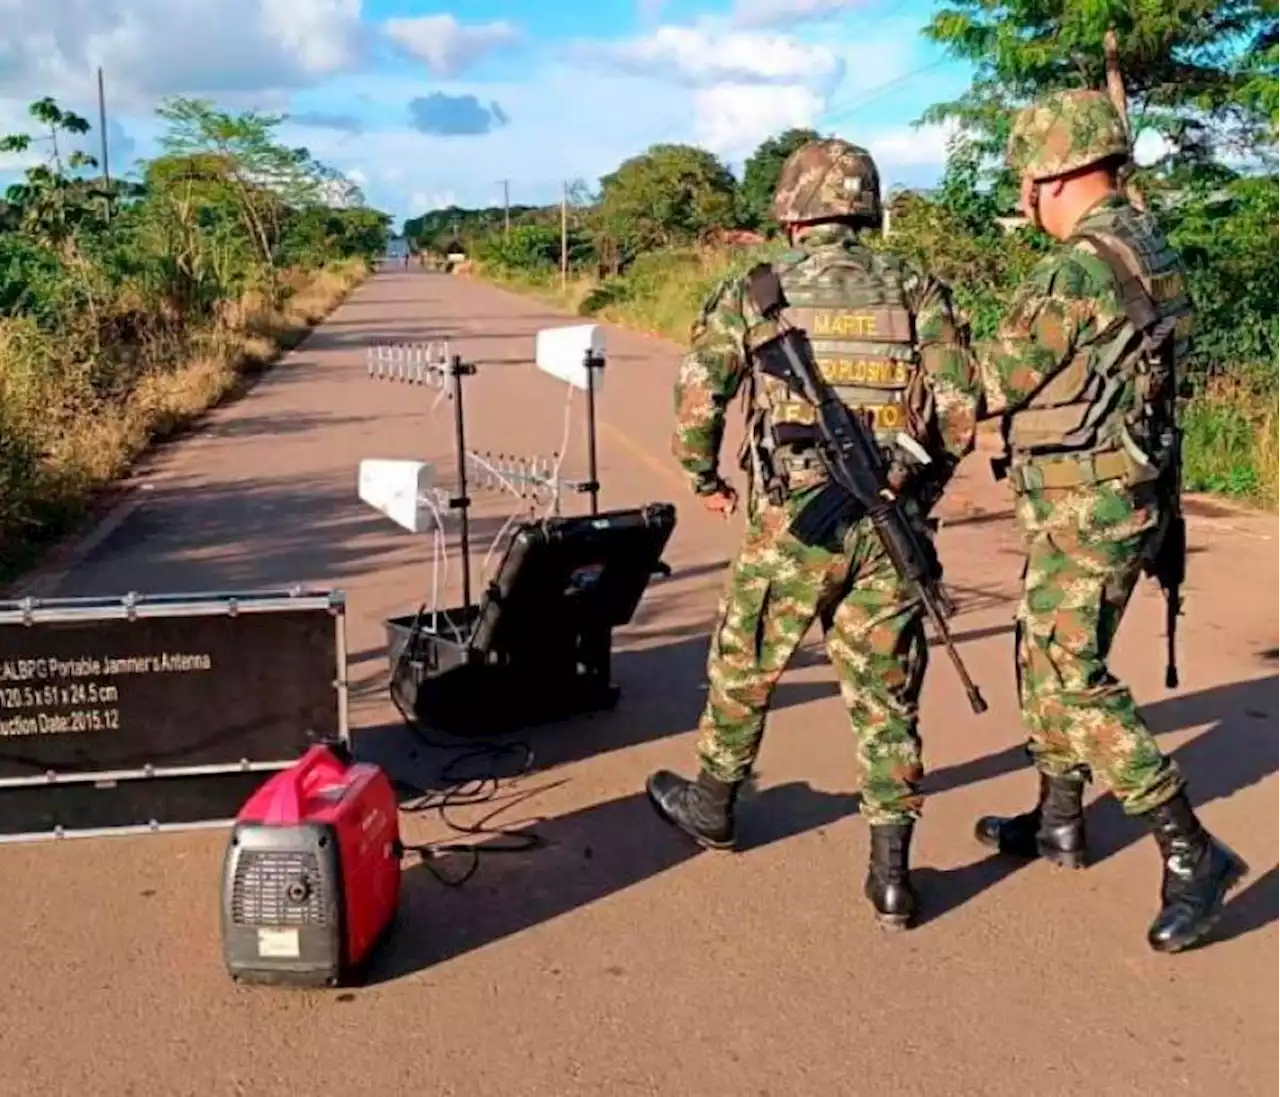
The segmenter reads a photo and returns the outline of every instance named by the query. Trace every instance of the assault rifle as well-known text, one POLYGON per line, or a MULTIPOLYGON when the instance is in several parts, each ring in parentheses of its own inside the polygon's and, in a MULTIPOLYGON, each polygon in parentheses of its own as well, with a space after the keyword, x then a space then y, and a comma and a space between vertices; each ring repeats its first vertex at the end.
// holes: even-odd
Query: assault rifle
POLYGON ((944 617, 953 607, 940 585, 941 567, 935 552, 917 534, 890 485, 883 456, 865 423, 839 401, 821 375, 804 332, 784 323, 781 314, 787 303, 777 273, 766 263, 754 267, 748 274, 748 291, 761 314, 781 328, 780 334, 754 350, 753 356, 764 372, 779 379, 816 408, 818 451, 831 482, 797 515, 791 531, 803 540, 809 540, 835 519, 868 516, 899 576, 913 587, 961 679, 972 710, 979 715, 988 708, 955 648, 944 617))
POLYGON ((1166 667, 1165 684, 1167 689, 1177 688, 1179 681, 1176 650, 1177 621, 1182 609, 1181 588, 1185 581, 1187 548, 1185 519, 1181 507, 1181 430, 1176 424, 1172 429, 1167 459, 1169 463, 1164 470, 1157 491, 1167 510, 1163 518, 1164 526, 1143 566, 1144 573, 1158 582, 1164 594, 1166 609, 1166 667))

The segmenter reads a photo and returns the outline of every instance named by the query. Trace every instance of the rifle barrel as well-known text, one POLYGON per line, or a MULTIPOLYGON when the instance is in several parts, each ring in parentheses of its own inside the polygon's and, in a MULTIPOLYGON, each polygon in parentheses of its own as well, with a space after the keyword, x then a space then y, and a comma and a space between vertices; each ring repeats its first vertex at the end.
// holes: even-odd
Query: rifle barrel
POLYGON ((916 586, 926 613, 932 622, 965 690, 972 711, 977 715, 985 713, 988 707, 977 686, 970 676, 954 645, 950 632, 940 611, 930 595, 918 582, 916 586))

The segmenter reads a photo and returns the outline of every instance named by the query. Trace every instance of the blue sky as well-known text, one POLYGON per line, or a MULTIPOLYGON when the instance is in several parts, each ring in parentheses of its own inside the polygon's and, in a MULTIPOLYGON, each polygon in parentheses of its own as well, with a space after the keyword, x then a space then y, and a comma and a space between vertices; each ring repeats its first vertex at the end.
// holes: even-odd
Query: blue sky
MULTIPOLYGON (((878 158, 886 184, 926 185, 936 179, 945 149, 945 131, 912 125, 926 106, 962 92, 970 75, 919 34, 933 7, 918 0, 465 0, 442 5, 410 0, 61 0, 43 0, 26 8, 0 52, 0 133, 25 128, 24 104, 47 93, 96 121, 95 66, 105 68, 113 171, 156 149, 155 105, 165 94, 202 94, 233 110, 251 107, 289 114, 281 138, 304 146, 360 184, 370 202, 401 219, 438 205, 498 203, 508 179, 512 202, 542 203, 557 200, 562 182, 583 179, 593 188, 600 175, 659 140, 701 144, 736 168, 763 138, 793 125, 807 125, 866 144, 878 158)), ((0 156, 0 176, 13 173, 23 162, 0 156)))

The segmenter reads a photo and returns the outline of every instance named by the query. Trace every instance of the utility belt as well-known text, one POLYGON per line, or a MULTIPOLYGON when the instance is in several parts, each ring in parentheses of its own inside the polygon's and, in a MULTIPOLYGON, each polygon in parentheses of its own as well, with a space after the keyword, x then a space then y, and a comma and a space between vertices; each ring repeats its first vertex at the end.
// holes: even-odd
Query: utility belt
POLYGON ((1158 477, 1158 469, 1138 463, 1124 449, 1088 454, 1037 455, 1015 454, 992 460, 993 473, 998 481, 1007 477, 1015 493, 1024 494, 1030 491, 1065 490, 1096 485, 1119 480, 1130 486, 1152 481, 1158 477))

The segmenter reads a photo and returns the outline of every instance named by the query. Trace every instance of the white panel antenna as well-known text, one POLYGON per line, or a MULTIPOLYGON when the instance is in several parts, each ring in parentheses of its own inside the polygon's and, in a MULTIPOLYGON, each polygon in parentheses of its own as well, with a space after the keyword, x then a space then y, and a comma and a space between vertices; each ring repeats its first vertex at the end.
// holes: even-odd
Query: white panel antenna
POLYGON ((440 507, 435 486, 436 468, 430 463, 408 460, 366 459, 359 463, 358 493, 361 500, 389 518, 401 527, 413 533, 425 533, 437 527, 438 521, 436 515, 440 507))
MULTIPOLYGON (((604 334, 599 325, 576 325, 567 327, 543 329, 536 332, 535 347, 535 361, 538 369, 581 390, 588 389, 587 356, 603 359, 605 348, 604 334)), ((604 370, 596 369, 592 382, 596 395, 600 394, 604 370)))

